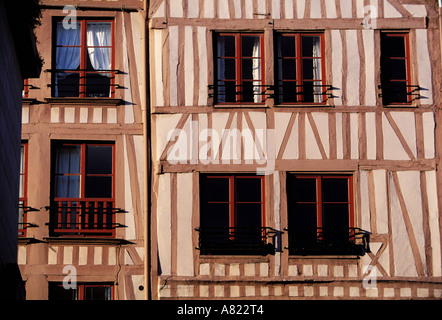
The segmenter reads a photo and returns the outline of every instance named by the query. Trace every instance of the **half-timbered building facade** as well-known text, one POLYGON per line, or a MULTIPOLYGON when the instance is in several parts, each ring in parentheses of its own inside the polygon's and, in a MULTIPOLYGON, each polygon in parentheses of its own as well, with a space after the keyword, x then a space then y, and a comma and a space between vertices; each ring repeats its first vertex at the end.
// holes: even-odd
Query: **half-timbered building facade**
POLYGON ((441 57, 439 13, 436 1, 397 0, 152 0, 149 9, 149 51, 153 165, 152 190, 152 296, 158 299, 431 299, 441 297, 441 225, 440 116, 441 57))
POLYGON ((146 142, 145 135, 146 90, 145 71, 145 1, 137 0, 113 1, 50 1, 42 1, 42 24, 36 31, 38 45, 44 64, 40 78, 25 81, 22 123, 22 143, 18 263, 26 283, 26 299, 99 299, 132 300, 146 298, 145 277, 145 185, 146 142))

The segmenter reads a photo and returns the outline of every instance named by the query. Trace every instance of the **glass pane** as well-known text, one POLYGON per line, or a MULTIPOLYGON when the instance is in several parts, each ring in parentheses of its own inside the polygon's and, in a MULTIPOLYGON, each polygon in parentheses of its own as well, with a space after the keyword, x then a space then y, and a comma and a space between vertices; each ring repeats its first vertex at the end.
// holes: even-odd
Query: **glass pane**
POLYGON ((279 103, 296 102, 298 101, 297 85, 296 82, 280 82, 279 87, 279 103))
POLYGON ((262 102, 260 81, 244 81, 242 85, 242 101, 245 102, 249 102, 258 103, 262 102))
POLYGON ((254 229, 258 229, 262 227, 261 219, 262 213, 262 208, 261 204, 238 203, 236 209, 237 209, 236 216, 236 227, 240 229, 245 228, 249 229, 250 228, 254 229))
POLYGON ((237 98, 237 90, 236 83, 233 81, 220 81, 218 82, 217 93, 217 102, 223 103, 226 102, 236 102, 237 98))
POLYGON ((278 56, 281 57, 296 57, 296 38, 293 36, 280 36, 279 39, 278 52, 278 56))
POLYGON ((87 176, 86 179, 85 196, 88 198, 112 198, 112 177, 107 176, 101 177, 103 176, 87 176))
POLYGON ((261 187, 262 183, 261 179, 255 178, 236 178, 236 186, 237 202, 261 202, 261 187))
POLYGON ((348 178, 323 178, 322 183, 323 202, 348 202, 348 178))
POLYGON ((407 86, 406 82, 387 82, 389 83, 383 84, 382 94, 383 98, 383 102, 386 104, 395 103, 404 103, 408 102, 407 87, 407 86))
POLYGON ((317 188, 316 187, 316 178, 301 178, 291 177, 288 179, 288 183, 289 197, 296 202, 317 202, 316 192, 317 188))
POLYGON ((20 151, 20 174, 23 174, 25 171, 24 167, 25 163, 25 147, 22 145, 21 144, 20 151))
POLYGON ((218 43, 217 50, 218 48, 217 55, 219 57, 235 57, 236 53, 235 36, 219 36, 218 39, 218 43))
POLYGON ((77 22, 70 21, 67 23, 64 21, 57 21, 57 33, 56 46, 79 46, 81 43, 81 24, 78 20, 77 22))
POLYGON ((316 242, 317 236, 317 208, 316 204, 295 204, 289 205, 288 216, 288 227, 290 240, 296 243, 312 243, 316 242))
POLYGON ((49 300, 78 300, 78 288, 72 289, 65 289, 62 285, 50 284, 49 287, 49 300))
POLYGON ((217 202, 229 202, 230 198, 229 189, 230 191, 229 181, 231 181, 227 178, 205 178, 202 182, 202 197, 203 201, 212 202, 216 201, 217 202))
POLYGON ((236 78, 236 61, 233 59, 218 59, 218 80, 235 80, 236 78))
POLYGON ((400 35, 402 36, 384 36, 382 40, 382 55, 386 56, 387 57, 405 57, 406 55, 404 36, 400 35))
POLYGON ((320 43, 320 37, 318 36, 302 36, 302 56, 305 57, 319 57, 321 56, 320 43))
POLYGON ((22 198, 24 197, 24 175, 20 175, 19 182, 19 197, 22 198))
POLYGON ((349 240, 349 208, 348 204, 323 204, 323 226, 322 230, 323 232, 324 240, 334 242, 339 241, 339 242, 343 241, 344 242, 349 240))
POLYGON ((86 286, 85 291, 85 300, 111 300, 111 294, 112 290, 111 287, 101 286, 86 286))
POLYGON ((389 66, 388 70, 390 77, 388 77, 392 80, 405 80, 407 79, 407 75, 406 60, 400 59, 393 59, 389 61, 388 66, 389 66))
POLYGON ((318 59, 303 59, 303 67, 302 71, 303 75, 303 79, 308 80, 317 80, 322 78, 321 69, 321 61, 318 59))
POLYGON ((80 62, 80 47, 57 47, 56 50, 56 69, 61 70, 76 70, 79 68, 80 62))
POLYGON ((87 146, 86 163, 86 174, 112 174, 113 168, 112 169, 113 163, 112 159, 113 155, 113 146, 87 146))
POLYGON ((80 176, 67 176, 57 175, 55 178, 55 197, 58 198, 76 198, 80 197, 80 183, 81 179, 80 176))
POLYGON ((81 155, 81 146, 63 146, 57 147, 56 154, 56 168, 55 172, 59 174, 64 174, 68 173, 72 174, 76 173, 80 173, 81 155))
POLYGON ((242 39, 242 57, 259 57, 261 56, 260 49, 260 37, 258 36, 243 36, 242 39))
POLYGON ((230 205, 227 203, 202 203, 202 210, 203 214, 201 217, 201 226, 204 228, 228 228, 229 226, 230 205))
POLYGON ((261 67, 260 60, 256 59, 243 59, 242 64, 242 77, 243 79, 254 80, 260 80, 261 76, 261 67))
POLYGON ((87 22, 87 46, 112 46, 111 35, 111 22, 87 22))
POLYGON ((285 59, 279 61, 279 66, 280 70, 279 74, 281 75, 280 79, 292 80, 296 80, 297 76, 297 72, 296 65, 297 65, 296 60, 292 59, 285 59))
POLYGON ((80 92, 79 83, 80 78, 78 73, 55 73, 55 82, 54 95, 57 97, 78 97, 80 92))

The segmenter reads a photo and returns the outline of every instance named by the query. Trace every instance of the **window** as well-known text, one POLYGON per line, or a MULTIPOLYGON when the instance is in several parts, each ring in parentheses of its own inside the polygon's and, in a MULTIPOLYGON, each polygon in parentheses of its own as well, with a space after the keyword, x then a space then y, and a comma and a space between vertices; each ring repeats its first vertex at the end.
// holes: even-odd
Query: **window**
POLYGON ((276 40, 276 81, 277 89, 275 94, 279 104, 307 103, 324 103, 326 99, 324 78, 325 74, 323 35, 322 33, 284 33, 277 35, 276 40))
POLYGON ((51 207, 53 232, 57 234, 90 234, 113 235, 114 219, 114 151, 114 145, 107 143, 64 143, 55 143, 54 153, 53 176, 53 199, 51 207))
POLYGON ((367 240, 367 234, 362 230, 355 228, 353 193, 353 180, 351 175, 314 175, 288 174, 287 183, 289 254, 357 254, 361 252, 361 247, 356 244, 367 240))
POLYGON ((18 234, 20 238, 26 236, 27 216, 26 218, 27 206, 27 147, 27 142, 22 142, 20 150, 20 163, 19 198, 19 206, 18 229, 18 234))
POLYGON ((241 33, 220 33, 215 36, 215 50, 216 56, 215 71, 216 73, 215 96, 216 103, 263 103, 263 94, 264 64, 263 41, 263 34, 241 33))
POLYGON ((53 95, 56 97, 112 97, 114 93, 114 78, 115 74, 114 70, 114 25, 113 21, 103 20, 95 20, 77 19, 77 23, 69 28, 65 28, 62 21, 56 21, 55 66, 53 95))
POLYGON ((409 41, 409 37, 408 33, 381 33, 381 83, 383 104, 387 105, 392 104, 407 104, 411 102, 412 93, 412 89, 410 81, 410 62, 409 41))
POLYGON ((270 228, 264 228, 265 214, 265 206, 264 177, 251 175, 202 175, 200 182, 201 197, 200 246, 201 254, 264 254, 271 253, 274 248, 273 244, 269 242, 272 235, 270 228))
POLYGON ((49 300, 113 300, 113 285, 105 283, 76 283, 76 286, 73 288, 67 288, 65 289, 61 283, 49 283, 49 300))

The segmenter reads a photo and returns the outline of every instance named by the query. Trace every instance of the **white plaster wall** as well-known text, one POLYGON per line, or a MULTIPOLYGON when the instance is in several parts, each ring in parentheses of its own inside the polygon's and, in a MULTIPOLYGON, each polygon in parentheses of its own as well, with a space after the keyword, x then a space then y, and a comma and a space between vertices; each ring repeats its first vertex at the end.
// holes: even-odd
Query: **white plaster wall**
POLYGON ((163 174, 158 176, 159 182, 158 180, 157 208, 157 222, 158 244, 158 255, 160 267, 160 274, 165 275, 171 275, 171 258, 170 254, 171 250, 171 204, 170 181, 170 174, 163 174))
POLYGON ((197 209, 192 207, 192 198, 198 196, 194 193, 193 186, 193 173, 177 174, 177 183, 178 187, 177 196, 177 248, 178 255, 177 260, 177 276, 194 276, 194 271, 193 256, 194 248, 192 238, 194 232, 192 228, 192 217, 193 211, 197 209))

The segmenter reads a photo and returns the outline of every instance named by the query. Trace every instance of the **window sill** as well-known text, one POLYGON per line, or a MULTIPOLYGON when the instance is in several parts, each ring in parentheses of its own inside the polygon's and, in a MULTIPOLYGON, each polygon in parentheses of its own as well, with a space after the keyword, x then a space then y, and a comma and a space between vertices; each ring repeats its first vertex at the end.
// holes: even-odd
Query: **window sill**
POLYGON ((241 108, 267 108, 269 107, 265 104, 214 104, 213 107, 218 109, 227 108, 225 109, 232 108, 236 109, 241 108))
POLYGON ((125 244, 134 244, 128 240, 116 238, 98 237, 46 237, 42 239, 44 239, 47 243, 62 244, 102 244, 106 245, 112 244, 116 245, 125 244))
POLYGON ((330 260, 328 259, 345 260, 358 260, 362 257, 361 256, 355 255, 289 255, 289 260, 302 259, 325 259, 330 260))
POLYGON ((52 97, 50 98, 45 98, 45 100, 48 104, 52 104, 59 105, 57 104, 70 105, 77 105, 82 106, 86 105, 93 106, 115 106, 119 105, 123 103, 123 99, 113 98, 87 98, 65 97, 52 97))
POLYGON ((268 256, 250 255, 199 255, 200 263, 210 262, 214 260, 222 260, 230 263, 247 261, 248 262, 269 262, 270 260, 268 256))
POLYGON ((333 108, 334 106, 335 105, 325 104, 277 104, 273 106, 276 108, 333 108))
POLYGON ((414 104, 390 104, 386 105, 381 105, 385 108, 418 108, 418 106, 414 104))

